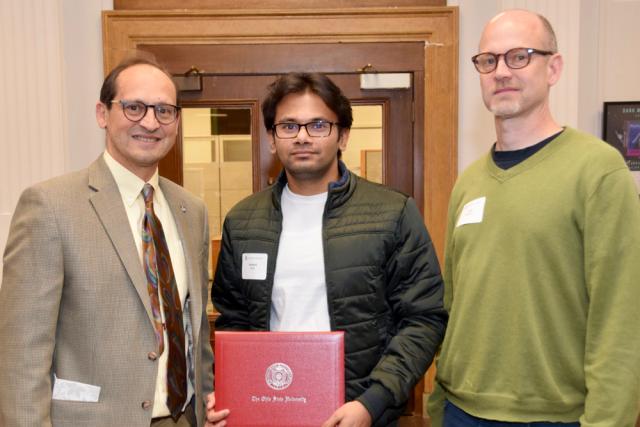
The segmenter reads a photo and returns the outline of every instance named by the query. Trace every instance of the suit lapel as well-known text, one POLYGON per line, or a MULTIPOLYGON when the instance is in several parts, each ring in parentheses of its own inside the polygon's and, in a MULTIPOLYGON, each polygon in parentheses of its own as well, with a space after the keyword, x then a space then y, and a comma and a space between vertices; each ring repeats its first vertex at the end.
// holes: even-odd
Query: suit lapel
POLYGON ((152 314, 146 279, 140 260, 139 254, 135 246, 135 242, 132 236, 128 218, 116 183, 103 158, 101 157, 89 167, 89 185, 94 191, 89 200, 109 237, 143 304, 152 326, 152 314))
POLYGON ((187 203, 179 192, 171 185, 165 185, 164 178, 160 178, 160 186, 165 197, 171 209, 182 244, 186 264, 188 287, 190 297, 191 321, 194 339, 199 336, 201 310, 202 304, 202 289, 200 289, 200 272, 199 263, 201 247, 200 242, 202 229, 200 225, 193 205, 187 203))

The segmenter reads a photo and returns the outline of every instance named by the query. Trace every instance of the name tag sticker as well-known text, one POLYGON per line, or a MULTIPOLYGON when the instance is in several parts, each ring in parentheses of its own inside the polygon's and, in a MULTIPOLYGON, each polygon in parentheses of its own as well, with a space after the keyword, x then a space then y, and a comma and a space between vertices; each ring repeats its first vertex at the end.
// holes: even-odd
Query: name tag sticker
POLYGON ((98 386, 62 379, 61 379, 54 375, 54 384, 52 392, 52 399, 55 400, 73 401, 80 402, 98 402, 101 388, 98 386))
POLYGON ((484 210, 486 199, 486 197, 480 197, 469 202, 465 204, 457 220, 456 227, 458 227, 466 224, 481 223, 483 219, 484 210))
POLYGON ((267 272, 267 263, 268 255, 265 253, 244 253, 242 256, 242 279, 247 280, 265 280, 267 272))

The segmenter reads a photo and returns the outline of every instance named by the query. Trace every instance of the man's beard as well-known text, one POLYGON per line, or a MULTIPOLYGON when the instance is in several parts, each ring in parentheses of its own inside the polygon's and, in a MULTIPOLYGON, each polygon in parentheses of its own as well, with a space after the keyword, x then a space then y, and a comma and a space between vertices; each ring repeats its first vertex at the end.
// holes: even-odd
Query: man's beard
POLYGON ((515 115, 521 111, 521 102, 514 100, 500 100, 490 105, 490 111, 497 117, 511 117, 515 115))
POLYGON ((287 168, 288 173, 293 176, 297 179, 303 181, 312 181, 323 177, 327 172, 330 168, 330 165, 305 165, 295 164, 288 167, 287 168))

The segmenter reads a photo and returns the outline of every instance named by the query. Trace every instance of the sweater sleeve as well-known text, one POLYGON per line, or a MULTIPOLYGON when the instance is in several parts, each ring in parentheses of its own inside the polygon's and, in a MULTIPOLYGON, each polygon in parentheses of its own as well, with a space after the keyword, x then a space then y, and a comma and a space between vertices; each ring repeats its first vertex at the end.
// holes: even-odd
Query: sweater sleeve
POLYGON ((587 201, 584 219, 585 276, 589 302, 584 363, 585 378, 587 394, 584 413, 580 420, 582 427, 634 426, 640 400, 640 311, 638 307, 640 295, 640 206, 634 183, 626 169, 619 168, 602 177, 587 201))
POLYGON ((437 258, 431 241, 415 203, 412 199, 408 199, 396 228, 397 247, 387 263, 388 290, 387 296, 396 324, 397 332, 390 340, 380 361, 371 373, 372 387, 373 391, 369 393, 365 392, 360 400, 372 414, 374 418, 384 409, 368 401, 371 396, 380 396, 379 400, 389 406, 398 407, 405 403, 415 384, 419 381, 426 370, 443 338, 447 317, 442 301, 443 285, 437 258), (385 389, 387 393, 382 393, 379 386, 385 389))

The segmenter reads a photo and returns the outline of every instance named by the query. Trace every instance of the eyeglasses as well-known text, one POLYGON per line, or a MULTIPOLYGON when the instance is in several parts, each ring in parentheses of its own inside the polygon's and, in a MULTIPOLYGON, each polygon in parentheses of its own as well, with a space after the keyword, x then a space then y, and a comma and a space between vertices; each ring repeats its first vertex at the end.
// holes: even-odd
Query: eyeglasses
POLYGON ((129 120, 133 122, 139 122, 145 117, 149 107, 153 108, 154 114, 157 121, 161 124, 167 125, 175 122, 179 114, 181 107, 169 104, 146 104, 140 101, 112 100, 111 103, 119 103, 122 107, 123 115, 129 120))
POLYGON ((511 69, 520 69, 525 67, 530 64, 532 54, 549 55, 553 55, 555 52, 539 50, 532 48, 520 48, 512 48, 503 54, 496 54, 488 52, 479 53, 471 58, 471 59, 479 73, 486 74, 494 71, 497 67, 499 59, 502 56, 507 67, 511 69))
POLYGON ((328 137, 331 133, 332 127, 338 123, 335 123, 322 120, 318 120, 310 122, 304 124, 300 124, 292 122, 287 122, 277 123, 272 127, 277 137, 283 139, 294 138, 298 135, 301 128, 304 127, 307 133, 310 137, 328 137))

